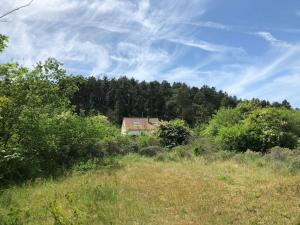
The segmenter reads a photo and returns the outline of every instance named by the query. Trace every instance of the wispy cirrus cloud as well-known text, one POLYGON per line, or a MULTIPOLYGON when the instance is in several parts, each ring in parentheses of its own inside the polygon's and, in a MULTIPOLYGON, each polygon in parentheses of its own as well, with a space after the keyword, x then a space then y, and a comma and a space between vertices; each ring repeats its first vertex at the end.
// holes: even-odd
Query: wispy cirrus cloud
POLYGON ((261 82, 275 75, 286 68, 287 64, 285 63, 289 62, 289 59, 300 53, 300 51, 299 47, 295 47, 297 48, 290 49, 284 52, 278 56, 274 58, 273 58, 267 63, 265 63, 261 66, 253 66, 245 67, 246 71, 241 77, 241 79, 237 79, 235 83, 227 88, 230 92, 235 92, 239 93, 243 92, 246 87, 254 83, 261 82))
POLYGON ((288 43, 275 38, 270 32, 257 32, 254 34, 262 38, 268 42, 272 45, 276 47, 292 47, 292 45, 288 43))
POLYGON ((182 22, 182 23, 191 25, 199 27, 202 27, 214 29, 218 29, 228 31, 229 31, 233 28, 231 26, 223 24, 210 21, 205 21, 201 22, 182 22))
POLYGON ((182 39, 168 39, 168 41, 169 41, 183 45, 200 49, 205 51, 212 52, 230 52, 245 53, 245 50, 241 48, 236 47, 226 46, 214 44, 207 42, 199 40, 195 41, 188 40, 182 39))
MULTIPOLYGON (((186 33, 186 29, 177 29, 175 22, 179 17, 188 18, 199 15, 199 9, 203 10, 205 6, 205 1, 175 1, 164 3, 159 1, 139 0, 126 1, 116 0, 105 0, 101 1, 89 0, 78 1, 74 0, 53 0, 51 1, 34 1, 31 7, 21 12, 16 13, 8 18, 11 22, 0 25, 0 32, 10 35, 11 44, 3 57, 11 58, 29 66, 37 60, 44 60, 49 56, 55 57, 71 66, 72 71, 76 71, 75 64, 87 73, 107 73, 117 73, 138 72, 144 74, 150 73, 147 65, 164 62, 168 64, 169 58, 174 57, 174 53, 168 49, 164 49, 159 46, 152 46, 164 37, 178 37, 186 33), (125 53, 123 43, 129 43, 125 53), (78 58, 82 60, 81 65, 78 65, 78 58), (17 51, 17 48, 22 48, 26 51, 17 51), (137 47, 129 49, 129 45, 137 47)), ((5 9, 12 8, 21 3, 21 0, 10 1, 4 0, 5 9)))

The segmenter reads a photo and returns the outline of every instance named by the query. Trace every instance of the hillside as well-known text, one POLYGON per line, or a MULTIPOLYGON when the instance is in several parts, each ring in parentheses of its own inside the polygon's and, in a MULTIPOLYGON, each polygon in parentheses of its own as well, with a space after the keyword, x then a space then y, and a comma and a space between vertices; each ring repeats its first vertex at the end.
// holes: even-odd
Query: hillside
POLYGON ((275 171, 269 167, 240 163, 234 160, 209 160, 201 158, 187 160, 159 162, 153 159, 129 155, 122 159, 116 166, 109 169, 93 170, 83 173, 75 172, 70 176, 57 180, 41 180, 3 191, 0 197, 0 212, 1 224, 129 224, 239 224, 300 224, 300 176, 275 171))

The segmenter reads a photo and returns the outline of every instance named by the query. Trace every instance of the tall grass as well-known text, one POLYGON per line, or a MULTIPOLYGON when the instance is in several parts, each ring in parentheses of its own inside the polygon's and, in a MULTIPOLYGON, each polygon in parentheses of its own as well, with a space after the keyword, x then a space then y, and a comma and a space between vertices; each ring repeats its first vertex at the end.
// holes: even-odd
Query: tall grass
POLYGON ((168 160, 164 162, 129 154, 121 160, 117 168, 95 169, 83 173, 74 172, 67 177, 56 180, 38 180, 34 182, 2 190, 0 196, 0 224, 59 224, 63 225, 80 224, 178 224, 300 224, 300 176, 292 173, 285 174, 276 172, 270 167, 260 166, 253 163, 243 163, 232 157, 227 160, 208 160, 203 157, 174 161, 168 160))

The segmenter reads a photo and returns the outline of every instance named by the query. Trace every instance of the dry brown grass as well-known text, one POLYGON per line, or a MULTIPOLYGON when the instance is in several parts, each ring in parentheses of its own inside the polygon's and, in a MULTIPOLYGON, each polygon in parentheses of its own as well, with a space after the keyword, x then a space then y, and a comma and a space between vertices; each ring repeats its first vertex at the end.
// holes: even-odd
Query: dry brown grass
MULTIPOLYGON (((208 163, 201 159, 177 162, 157 162, 150 159, 143 159, 132 157, 128 157, 122 161, 126 166, 122 169, 111 171, 93 171, 81 175, 75 174, 59 181, 47 181, 7 190, 0 197, 0 203, 2 215, 12 212, 12 217, 18 222, 22 221, 26 224, 54 224, 55 218, 57 224, 162 224, 182 225, 195 224, 276 224, 280 225, 287 224, 300 224, 300 176, 278 174, 269 169, 240 164, 230 161, 208 163)), ((1 216, 8 222, 10 216, 1 216)))

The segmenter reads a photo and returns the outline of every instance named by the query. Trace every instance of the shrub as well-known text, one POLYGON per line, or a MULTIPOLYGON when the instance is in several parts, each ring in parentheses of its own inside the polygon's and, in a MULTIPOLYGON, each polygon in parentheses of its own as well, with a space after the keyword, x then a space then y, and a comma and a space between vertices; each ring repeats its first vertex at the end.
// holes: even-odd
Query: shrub
POLYGON ((285 161, 289 159, 293 153, 290 149, 286 148, 282 148, 277 146, 275 147, 274 147, 268 150, 268 154, 266 154, 267 159, 272 160, 274 160, 285 161))
POLYGON ((265 160, 266 161, 262 154, 263 153, 253 151, 249 149, 245 152, 236 154, 232 157, 236 162, 248 164, 253 164, 260 167, 265 165, 266 164, 265 160))
POLYGON ((297 147, 300 134, 299 132, 300 124, 300 113, 292 110, 277 108, 265 108, 249 107, 244 105, 233 109, 224 109, 219 111, 209 124, 204 133, 215 138, 215 140, 224 145, 224 148, 236 151, 245 151, 248 149, 252 149, 255 151, 265 152, 266 150, 276 146, 284 147, 292 149, 297 147), (231 119, 229 115, 234 116, 231 119))
POLYGON ((140 149, 140 147, 137 143, 132 141, 133 142, 129 142, 131 143, 125 146, 125 150, 126 154, 134 153, 138 153, 140 149))
POLYGON ((160 144, 159 140, 156 136, 147 134, 145 134, 144 133, 136 137, 136 143, 137 143, 139 147, 144 148, 142 147, 153 146, 159 146, 160 144))
POLYGON ((243 126, 238 124, 235 125, 227 127, 223 127, 220 129, 218 134, 216 138, 216 141, 224 145, 223 147, 230 150, 240 151, 244 151, 248 149, 247 140, 248 138, 247 133, 243 126))
POLYGON ((172 148, 179 145, 186 144, 191 135, 191 133, 189 129, 185 124, 186 123, 182 120, 175 120, 161 124, 159 128, 158 135, 161 141, 162 145, 168 148, 172 148))
POLYGON ((296 157, 292 159, 290 164, 289 167, 289 171, 292 173, 296 173, 300 172, 300 156, 296 157))
POLYGON ((269 150, 265 157, 267 160, 272 166, 274 168, 277 170, 281 170, 285 169, 289 172, 293 173, 294 174, 298 172, 300 172, 300 151, 296 150, 292 150, 287 148, 278 147, 278 146, 269 150))
POLYGON ((188 146, 178 146, 171 150, 173 151, 176 156, 180 159, 189 159, 193 158, 194 154, 193 149, 188 146))
POLYGON ((158 154, 158 153, 163 152, 163 148, 159 146, 151 146, 147 147, 140 149, 139 153, 144 156, 147 156, 152 157, 158 154))
POLYGON ((202 155, 210 153, 216 152, 222 149, 220 145, 211 138, 205 137, 197 136, 191 138, 188 144, 193 151, 195 155, 202 155))
POLYGON ((85 162, 80 162, 76 165, 75 165, 74 169, 77 171, 81 172, 85 172, 89 170, 96 169, 97 167, 98 161, 94 159, 95 160, 88 160, 85 162))
POLYGON ((120 131, 115 127, 103 116, 94 116, 84 117, 74 114, 68 98, 77 87, 71 85, 64 87, 60 86, 61 81, 65 79, 65 71, 60 68, 60 64, 50 58, 44 65, 40 64, 30 72, 26 69, 20 68, 16 65, 6 65, 7 69, 2 72, 3 79, 0 79, 0 183, 44 176, 51 175, 64 168, 71 167, 75 162, 84 158, 95 157, 99 157, 96 143, 100 140, 117 137, 120 131))
POLYGON ((103 157, 105 158, 100 158, 88 159, 85 161, 82 160, 75 164, 76 165, 72 168, 76 171, 79 172, 87 172, 87 171, 99 168, 112 168, 117 169, 122 167, 122 164, 120 164, 118 158, 116 157, 103 157))
POLYGON ((287 115, 293 112, 287 109, 267 108, 255 110, 244 120, 245 128, 250 137, 248 141, 248 147, 252 146, 253 149, 258 151, 260 150, 264 151, 275 146, 286 147, 291 149, 296 147, 297 143, 297 135, 294 131, 294 126, 299 126, 300 124, 292 124, 287 115))
POLYGON ((164 162, 169 160, 169 154, 165 152, 160 152, 156 155, 155 160, 164 162))
POLYGON ((125 153, 124 149, 121 147, 117 141, 106 141, 104 145, 104 152, 105 152, 107 156, 112 156, 121 155, 125 153))
POLYGON ((213 116, 213 117, 206 128, 204 129, 202 133, 205 135, 214 136, 216 136, 221 128, 224 127, 232 126, 238 123, 242 118, 242 114, 237 108, 235 109, 229 109, 223 108, 219 110, 217 114, 213 116))

